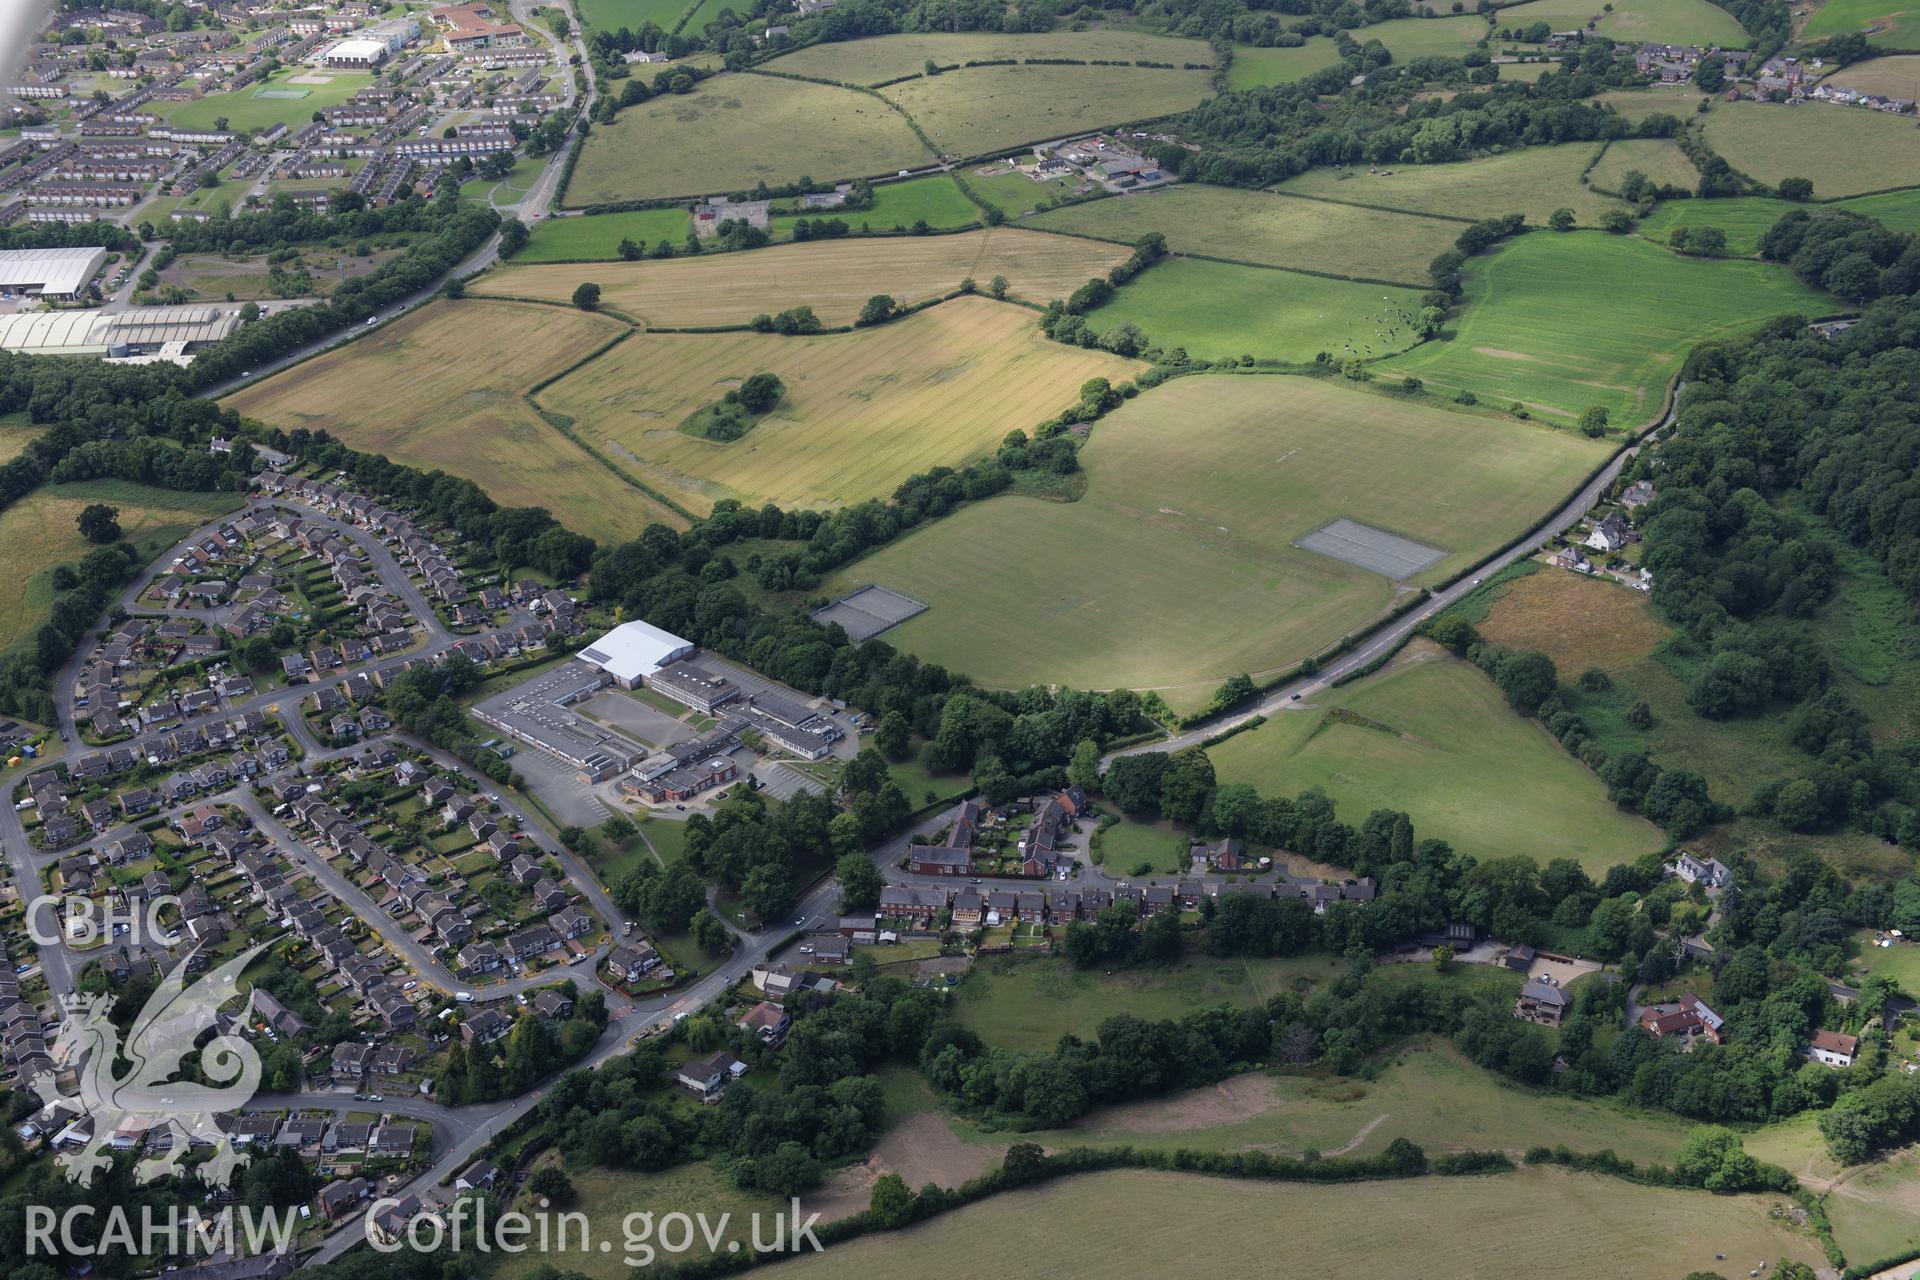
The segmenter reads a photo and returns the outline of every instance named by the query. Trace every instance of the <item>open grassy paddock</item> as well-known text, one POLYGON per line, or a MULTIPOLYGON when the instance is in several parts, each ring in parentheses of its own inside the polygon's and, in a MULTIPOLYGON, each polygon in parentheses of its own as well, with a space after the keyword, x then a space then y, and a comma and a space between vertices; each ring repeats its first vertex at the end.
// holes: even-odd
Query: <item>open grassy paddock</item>
POLYGON ((1010 161, 994 163, 967 171, 965 180, 976 197, 999 209, 1009 218, 1023 217, 1048 203, 1066 197, 1078 184, 1078 178, 1055 177, 1036 180, 1032 154, 1016 157, 1027 163, 1020 167, 1010 161))
POLYGON ((1920 132, 1912 121, 1882 112, 1809 101, 1794 107, 1748 101, 1717 104, 1704 125, 1704 139, 1735 168, 1770 185, 1790 176, 1811 179, 1816 197, 1823 199, 1914 185, 1920 178, 1920 132))
POLYGON ((1663 846, 1666 837, 1651 824, 1614 807, 1596 776, 1564 751, 1537 723, 1516 716, 1492 683, 1476 668, 1423 643, 1385 672, 1329 694, 1315 696, 1311 705, 1276 715, 1257 729, 1237 735, 1209 751, 1221 781, 1253 783, 1264 794, 1289 794, 1320 785, 1334 800, 1344 821, 1357 823, 1376 807, 1409 812, 1421 837, 1438 837, 1479 859, 1519 855, 1545 861, 1571 856, 1594 874, 1663 846))
POLYGON ((1097 30, 1082 32, 1061 31, 1029 34, 919 32, 822 43, 778 57, 766 65, 774 71, 864 85, 922 73, 926 61, 956 69, 942 75, 965 76, 981 69, 964 66, 966 62, 1063 58, 1087 61, 1149 61, 1184 68, 1186 64, 1210 65, 1215 59, 1206 41, 1120 30, 1097 30))
POLYGON ((574 10, 586 25, 612 31, 624 26, 637 31, 646 23, 650 21, 669 31, 673 30, 680 16, 693 7, 694 0, 576 0, 574 10))
POLYGON ((1656 85, 1642 89, 1609 90, 1596 95, 1592 100, 1596 105, 1610 106, 1635 124, 1653 114, 1668 114, 1684 120, 1694 114, 1704 95, 1696 88, 1688 85, 1656 85))
POLYGON ((1275 193, 1181 183, 1161 191, 1113 197, 1062 207, 1037 216, 1030 225, 1080 233, 1132 244, 1149 231, 1163 232, 1173 251, 1340 275, 1396 281, 1425 289, 1429 261, 1452 244, 1462 228, 1450 221, 1319 201, 1291 199, 1275 193))
MULTIPOLYGON (((0 512, 0 541, 14 565, 29 568, 0 575, 0 653, 31 640, 48 615, 56 594, 50 581, 53 566, 82 559, 95 546, 80 535, 75 520, 87 505, 101 501, 117 508, 124 537, 134 543, 147 559, 157 555, 200 524, 241 505, 240 495, 169 490, 120 481, 98 480, 40 487, 0 512)), ((1 445, 30 434, 9 429, 0 439, 1 445)))
POLYGON ((1750 256, 1758 252, 1760 241, 1780 217, 1799 208, 1815 212, 1826 208, 1847 210, 1877 219, 1894 230, 1920 231, 1920 187, 1810 205, 1804 205, 1769 197, 1744 197, 1664 202, 1638 226, 1640 234, 1664 244, 1674 227, 1718 227, 1727 233, 1729 255, 1750 256))
POLYGON ((954 300, 885 326, 849 334, 791 338, 749 333, 637 335, 540 393, 541 406, 570 418, 581 435, 639 472, 646 483, 699 510, 721 497, 810 508, 844 504, 890 493, 907 476, 940 465, 960 465, 991 452, 1011 429, 1026 429, 1075 402, 1081 382, 1096 375, 1122 382, 1144 366, 1112 355, 1046 342, 1029 310, 972 297, 954 300), (738 441, 712 443, 676 429, 693 410, 719 399, 736 381, 761 370, 777 373, 788 389, 781 403, 738 441))
POLYGON ((1653 42, 1743 48, 1751 41, 1734 16, 1706 0, 1615 0, 1609 7, 1600 0, 1531 0, 1527 3, 1501 9, 1496 16, 1496 27, 1524 28, 1542 20, 1550 23, 1555 31, 1586 26, 1589 20, 1598 17, 1597 33, 1625 43, 1653 42))
POLYGON ((428 469, 438 468, 474 481, 503 506, 545 506, 569 526, 607 542, 634 536, 650 521, 685 524, 676 514, 631 485, 539 418, 522 397, 527 389, 625 330, 617 320, 584 312, 492 301, 436 302, 363 337, 246 388, 222 402, 242 413, 290 430, 301 426, 328 430, 348 444, 428 469))
POLYGON ((1597 143, 1576 143, 1557 146, 1529 147, 1486 158, 1440 165, 1406 165, 1373 174, 1361 169, 1314 168, 1277 186, 1281 194, 1312 196, 1354 204, 1470 220, 1520 211, 1533 225, 1544 225, 1553 211, 1564 206, 1573 209, 1580 226, 1596 226, 1603 211, 1620 203, 1580 184, 1579 176, 1596 154, 1597 143))
POLYGON ((971 276, 983 291, 997 274, 1007 277, 1012 296, 1042 303, 1062 296, 1125 259, 1131 251, 1121 246, 1006 228, 952 235, 816 242, 736 253, 643 262, 510 267, 478 277, 469 285, 469 293, 566 301, 580 282, 590 280, 603 286, 602 304, 653 326, 688 327, 739 324, 798 305, 810 305, 826 326, 850 325, 870 296, 887 292, 905 305, 948 294, 971 276))
POLYGON ((1341 1274, 1474 1280, 1493 1275, 1549 1280, 1667 1280, 1690 1269, 1711 1270, 1716 1252, 1740 1259, 1819 1261, 1812 1237, 1791 1233, 1767 1216, 1783 1197, 1730 1196, 1643 1187, 1618 1180, 1528 1168, 1500 1176, 1321 1186, 1216 1179, 1194 1174, 1121 1171, 1082 1176, 999 1196, 912 1229, 856 1241, 782 1265, 782 1278, 907 1274, 937 1259, 944 1275, 989 1270, 1011 1256, 1046 1276, 1094 1280, 1114 1275, 1191 1274, 1194 1260, 1204 1257, 1206 1274, 1224 1280, 1300 1280, 1328 1274, 1328 1259, 1338 1257, 1341 1274), (1581 1223, 1580 1231, 1540 1229, 1540 1222, 1581 1223), (1151 1224, 1148 1230, 1115 1232, 1115 1222, 1151 1224))
POLYGON ((1675 186, 1691 192, 1699 182, 1699 172, 1676 141, 1669 139, 1629 139, 1612 141, 1588 175, 1591 187, 1604 192, 1618 192, 1627 172, 1638 170, 1656 184, 1675 186))
POLYGON ((1751 328, 1772 315, 1797 311, 1816 315, 1834 306, 1831 299, 1797 282, 1785 268, 1772 264, 1682 258, 1639 239, 1596 232, 1527 234, 1468 264, 1464 304, 1447 335, 1382 364, 1381 375, 1415 374, 1444 391, 1471 390, 1484 404, 1519 402, 1535 413, 1561 420, 1575 419, 1588 404, 1607 406, 1615 428, 1643 425, 1658 414, 1668 381, 1694 343, 1751 328))
POLYGON ((776 239, 790 238, 793 223, 803 216, 835 218, 846 222, 853 232, 907 230, 924 221, 931 230, 947 229, 975 225, 980 221, 981 211, 948 175, 938 174, 878 184, 874 187, 874 204, 868 209, 831 210, 818 213, 777 215, 772 218, 772 230, 776 239))
POLYGON ((1436 581, 1518 532, 1561 497, 1604 455, 1603 446, 1539 427, 1459 414, 1311 379, 1273 375, 1182 378, 1138 398, 1098 423, 1081 457, 1089 478, 1086 497, 1070 505, 1009 496, 970 506, 851 565, 824 589, 831 594, 876 581, 931 603, 932 609, 889 633, 888 642, 998 687, 1053 680, 1079 687, 1162 688, 1176 705, 1198 705, 1228 674, 1276 670, 1327 645, 1390 606, 1408 587, 1340 561, 1294 547, 1291 541, 1341 516, 1420 539, 1450 552, 1415 581, 1436 581))
POLYGON ((702 82, 689 94, 660 96, 621 111, 613 124, 593 129, 565 194, 565 204, 576 206, 642 198, 691 197, 753 188, 761 180, 773 186, 807 177, 823 181, 881 174, 928 164, 927 150, 900 115, 872 96, 837 87, 761 75, 726 74, 702 82))
POLYGON ((1489 29, 1486 21, 1473 13, 1435 18, 1400 18, 1359 28, 1348 34, 1362 44, 1378 39, 1393 55, 1397 64, 1425 57, 1461 57, 1487 36, 1489 29))
POLYGON ((1826 77, 1827 82, 1865 93, 1876 94, 1913 101, 1920 98, 1920 54, 1872 58, 1846 66, 1826 77))
POLYGON ((215 129, 217 119, 226 118, 230 128, 237 130, 260 130, 280 122, 294 128, 310 120, 315 111, 345 103, 357 90, 372 83, 373 75, 363 72, 319 71, 301 67, 277 71, 262 80, 230 92, 219 93, 178 104, 165 115, 170 124, 181 129, 215 129), (328 77, 322 84, 292 83, 294 77, 306 78, 328 77), (264 93, 300 95, 293 97, 260 96, 264 93))
POLYGON ((892 85, 879 91, 914 119, 945 157, 966 157, 1099 128, 1152 119, 1191 108, 1211 94, 1209 70, 1060 65, 1050 66, 1023 65, 970 68, 892 85))
POLYGON ((1192 355, 1216 361, 1249 355, 1306 364, 1323 350, 1341 360, 1350 354, 1369 359, 1404 350, 1417 340, 1412 325, 1421 308, 1423 291, 1405 287, 1344 281, 1289 271, 1177 257, 1157 265, 1118 290, 1111 301, 1088 314, 1088 323, 1099 332, 1126 322, 1138 325, 1156 345, 1185 347, 1192 355))
POLYGON ((1804 40, 1815 41, 1855 31, 1868 32, 1870 43, 1888 48, 1908 50, 1920 48, 1920 5, 1910 0, 1827 0, 1815 10, 1802 32, 1804 40))
POLYGON ((1338 50, 1330 36, 1313 36, 1297 47, 1258 47, 1236 46, 1227 72, 1229 88, 1239 90, 1290 83, 1341 62, 1338 50))

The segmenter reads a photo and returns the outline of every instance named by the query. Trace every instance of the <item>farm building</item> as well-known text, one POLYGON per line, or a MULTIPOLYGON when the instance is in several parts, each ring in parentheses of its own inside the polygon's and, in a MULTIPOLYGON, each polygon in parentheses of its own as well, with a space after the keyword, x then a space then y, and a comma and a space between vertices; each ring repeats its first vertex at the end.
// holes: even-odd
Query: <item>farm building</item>
POLYGON ((123 312, 77 311, 19 314, 0 318, 0 350, 43 355, 128 357, 153 354, 180 359, 193 349, 226 338, 237 325, 237 315, 211 305, 184 305, 180 306, 134 308, 123 312))
POLYGON ((0 288, 53 299, 77 298, 105 264, 108 253, 103 247, 0 250, 0 288))
POLYGON ((638 619, 614 628, 578 654, 581 659, 604 672, 623 688, 630 689, 637 687, 665 666, 693 654, 697 645, 638 619))

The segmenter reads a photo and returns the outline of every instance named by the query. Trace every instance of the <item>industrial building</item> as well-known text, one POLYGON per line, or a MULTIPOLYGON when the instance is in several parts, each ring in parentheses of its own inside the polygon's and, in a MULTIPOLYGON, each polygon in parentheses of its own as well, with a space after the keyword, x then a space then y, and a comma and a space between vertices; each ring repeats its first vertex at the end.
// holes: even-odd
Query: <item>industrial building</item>
POLYGON ((369 70, 383 65, 393 51, 385 40, 362 37, 344 39, 337 43, 326 52, 324 59, 326 67, 369 70))
POLYGON ((65 300, 80 297, 89 283, 106 264, 107 249, 96 247, 0 250, 0 289, 44 298, 65 300))
POLYGON ((693 654, 697 647, 691 642, 640 620, 635 620, 620 625, 599 638, 578 654, 579 658, 606 673, 621 687, 627 689, 638 687, 662 667, 693 654))
POLYGON ((117 312, 86 310, 21 313, 0 318, 0 350, 34 355, 111 357, 155 357, 185 361, 191 351, 227 337, 238 324, 237 310, 210 305, 187 305, 134 308, 117 312))

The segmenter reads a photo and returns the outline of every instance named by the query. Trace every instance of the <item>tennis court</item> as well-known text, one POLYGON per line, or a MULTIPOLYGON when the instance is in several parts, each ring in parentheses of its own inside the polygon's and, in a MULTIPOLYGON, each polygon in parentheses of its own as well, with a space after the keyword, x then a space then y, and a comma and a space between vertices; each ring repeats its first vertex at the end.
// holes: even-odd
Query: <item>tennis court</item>
POLYGON ((1294 541, 1295 546, 1327 556, 1395 580, 1406 579, 1444 558, 1448 552, 1342 517, 1294 541))

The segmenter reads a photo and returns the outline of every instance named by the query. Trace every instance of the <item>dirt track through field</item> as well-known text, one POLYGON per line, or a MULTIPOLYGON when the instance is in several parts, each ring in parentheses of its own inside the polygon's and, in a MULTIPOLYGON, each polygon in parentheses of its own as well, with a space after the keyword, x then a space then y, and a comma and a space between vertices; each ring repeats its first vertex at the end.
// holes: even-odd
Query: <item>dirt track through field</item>
POLYGON ((833 1221, 867 1209, 873 1185, 885 1173, 897 1173, 910 1189, 917 1190, 930 1182, 952 1189, 995 1166, 1004 1154, 1004 1144, 968 1143, 955 1132, 945 1116, 936 1111, 913 1113, 888 1129, 866 1160, 837 1172, 820 1191, 804 1200, 805 1211, 822 1213, 824 1221, 833 1221))

